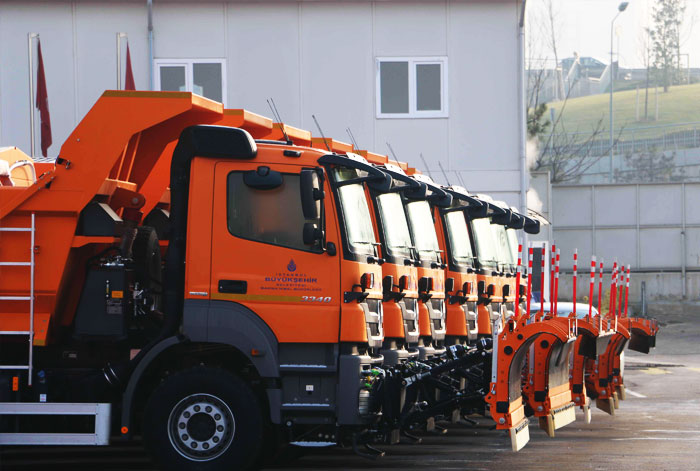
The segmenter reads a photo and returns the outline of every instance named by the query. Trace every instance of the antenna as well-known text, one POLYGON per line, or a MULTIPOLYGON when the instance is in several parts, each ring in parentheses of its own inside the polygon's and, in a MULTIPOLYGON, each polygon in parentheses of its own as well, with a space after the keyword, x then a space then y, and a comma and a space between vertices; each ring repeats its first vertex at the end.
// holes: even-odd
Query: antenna
POLYGON ((359 147, 352 132, 350 128, 349 127, 345 129, 350 138, 352 143, 355 148, 355 149, 359 149, 359 147))
POLYGON ((332 152, 323 132, 316 117, 312 113, 312 118, 314 121, 320 133, 324 143, 326 147, 329 152, 332 152))
POLYGON ((420 158, 430 178, 432 179, 432 175, 430 171, 426 161, 424 158, 422 153, 420 153, 420 158))
POLYGON ((440 161, 438 161, 438 163, 439 167, 443 174, 448 185, 449 186, 451 186, 451 183, 450 183, 446 173, 442 166, 440 161))
POLYGON ((278 111, 273 99, 271 98, 267 100, 268 105, 270 108, 274 118, 277 122, 282 133, 287 143, 287 144, 291 145, 292 143, 287 134, 284 128, 284 124, 282 122, 281 116, 278 111))
POLYGON ((460 172, 459 171, 455 171, 455 172, 462 187, 466 189, 466 186, 463 180, 460 172))
POLYGON ((397 161, 398 163, 398 159, 392 147, 389 142, 386 142, 386 144, 395 161, 397 161))

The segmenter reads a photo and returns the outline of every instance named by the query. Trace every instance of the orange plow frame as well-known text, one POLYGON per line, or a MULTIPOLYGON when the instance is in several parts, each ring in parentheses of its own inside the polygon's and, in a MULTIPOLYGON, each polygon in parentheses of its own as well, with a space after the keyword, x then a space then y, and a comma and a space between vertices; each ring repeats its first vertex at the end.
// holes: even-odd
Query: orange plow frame
MULTIPOLYGON (((502 331, 494 336, 492 376, 489 392, 484 399, 490 406, 490 413, 496 424, 496 429, 509 430, 513 450, 518 451, 529 441, 528 420, 525 416, 525 407, 522 397, 522 370, 531 345, 542 336, 549 343, 569 344, 575 337, 572 323, 567 329, 558 321, 546 320, 528 323, 529 316, 523 316, 516 321, 512 318, 507 320, 502 331)), ((550 403, 556 403, 561 391, 551 391, 555 398, 550 398, 550 403)))

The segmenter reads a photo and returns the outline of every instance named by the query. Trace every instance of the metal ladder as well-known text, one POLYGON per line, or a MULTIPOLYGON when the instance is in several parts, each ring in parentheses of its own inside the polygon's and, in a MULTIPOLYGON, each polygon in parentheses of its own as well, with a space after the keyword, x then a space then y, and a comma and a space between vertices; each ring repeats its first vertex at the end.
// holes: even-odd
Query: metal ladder
POLYGON ((5 335, 24 335, 28 336, 28 365, 0 365, 0 370, 28 370, 28 385, 32 386, 33 364, 34 317, 35 299, 35 254, 34 252, 36 227, 35 222, 35 213, 31 213, 31 227, 26 228, 4 227, 0 227, 0 232, 30 232, 30 260, 27 262, 6 262, 0 261, 0 267, 7 266, 14 266, 29 267, 30 271, 30 287, 29 296, 0 296, 0 301, 29 301, 29 330, 25 331, 0 331, 0 336, 5 335))

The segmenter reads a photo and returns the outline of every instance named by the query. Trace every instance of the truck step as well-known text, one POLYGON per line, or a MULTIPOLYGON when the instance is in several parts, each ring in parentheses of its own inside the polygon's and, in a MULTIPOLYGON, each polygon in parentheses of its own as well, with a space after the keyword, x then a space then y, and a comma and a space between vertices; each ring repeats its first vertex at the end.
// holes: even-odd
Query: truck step
POLYGON ((0 415, 11 416, 21 415, 44 416, 63 416, 70 415, 93 416, 95 420, 94 433, 35 433, 31 432, 19 433, 0 433, 0 445, 109 445, 111 404, 107 403, 28 403, 0 402, 0 415))

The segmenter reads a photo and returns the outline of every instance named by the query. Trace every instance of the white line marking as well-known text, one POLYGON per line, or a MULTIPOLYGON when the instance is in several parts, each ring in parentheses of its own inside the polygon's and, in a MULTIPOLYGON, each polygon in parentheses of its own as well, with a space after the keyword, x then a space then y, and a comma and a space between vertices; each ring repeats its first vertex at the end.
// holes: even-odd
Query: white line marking
POLYGON ((625 390, 626 393, 630 394, 635 397, 640 398, 646 398, 648 397, 640 393, 638 393, 627 388, 625 390))
POLYGON ((643 440, 659 440, 663 441, 667 440, 672 441, 700 441, 700 437, 692 438, 670 437, 632 437, 630 438, 613 438, 612 441, 620 441, 643 440))

